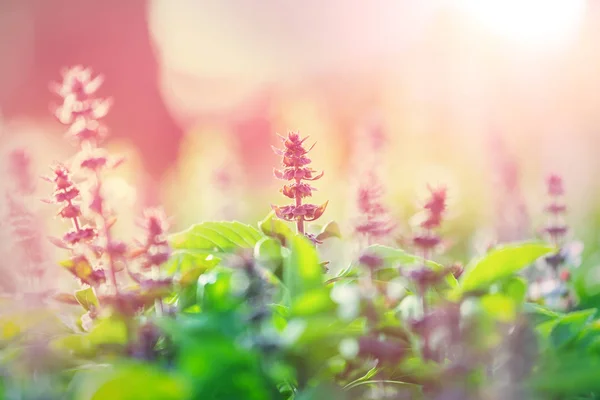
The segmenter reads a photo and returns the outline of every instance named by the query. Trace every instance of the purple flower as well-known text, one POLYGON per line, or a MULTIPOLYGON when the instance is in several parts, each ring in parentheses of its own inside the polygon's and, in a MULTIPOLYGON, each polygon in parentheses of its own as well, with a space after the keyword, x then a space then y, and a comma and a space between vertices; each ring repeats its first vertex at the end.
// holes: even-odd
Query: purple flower
POLYGON ((383 194, 383 189, 374 173, 370 173, 358 189, 358 193, 357 204, 360 215, 355 225, 355 232, 366 237, 370 240, 372 238, 381 238, 387 236, 394 230, 396 226, 392 221, 387 209, 383 204, 382 198, 383 194))
POLYGON ((274 174, 276 178, 293 182, 285 185, 280 191, 287 197, 295 200, 295 204, 284 206, 271 206, 277 217, 289 221, 296 221, 298 232, 304 234, 304 222, 317 220, 324 212, 328 203, 326 202, 320 206, 312 204, 302 204, 302 199, 311 196, 315 188, 301 181, 304 180, 312 181, 320 179, 323 175, 323 172, 315 175, 315 171, 306 166, 312 161, 305 155, 313 148, 305 148, 304 143, 308 137, 301 139, 297 133, 289 133, 287 138, 281 137, 284 145, 283 149, 273 148, 276 154, 282 157, 283 170, 274 169, 274 174))
POLYGON ((441 243, 441 238, 432 230, 439 227, 443 219, 443 215, 446 209, 446 204, 447 190, 445 187, 435 188, 428 187, 430 192, 430 196, 423 207, 426 213, 426 218, 419 224, 423 231, 414 235, 412 240, 415 247, 421 249, 424 255, 427 255, 429 251, 433 249, 441 243))

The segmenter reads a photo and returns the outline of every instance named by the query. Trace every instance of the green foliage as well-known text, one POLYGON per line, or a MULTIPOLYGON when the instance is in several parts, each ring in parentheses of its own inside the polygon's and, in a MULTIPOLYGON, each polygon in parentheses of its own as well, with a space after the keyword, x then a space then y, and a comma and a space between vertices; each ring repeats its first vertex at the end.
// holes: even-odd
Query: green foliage
POLYGON ((295 235, 292 230, 287 223, 281 220, 276 218, 274 210, 267 215, 267 217, 258 223, 259 228, 262 233, 268 236, 279 240, 282 244, 286 243, 288 237, 295 235))
POLYGON ((98 300, 94 291, 92 287, 87 287, 89 288, 79 290, 75 292, 75 297, 79 303, 84 309, 88 311, 91 309, 99 306, 98 300))
POLYGON ((180 400, 189 398, 189 389, 186 381, 179 377, 149 364, 137 363, 123 363, 113 367, 101 367, 80 372, 74 377, 73 400, 99 400, 103 399, 130 400, 146 399, 151 400, 180 400))
POLYGON ((174 234, 168 239, 174 251, 166 269, 170 271, 186 272, 191 269, 195 268, 206 271, 218 264, 222 257, 242 249, 252 249, 263 236, 258 230, 250 226, 235 221, 233 222, 206 222, 194 225, 185 231, 174 234))
POLYGON ((283 282, 288 289, 291 297, 293 301, 314 290, 322 289, 323 285, 323 270, 319 262, 318 255, 315 248, 304 236, 295 235, 288 238, 288 251, 283 260, 283 282))
POLYGON ((492 284, 510 276, 515 273, 530 265, 541 257, 556 249, 544 243, 534 242, 528 243, 520 243, 500 246, 492 250, 481 259, 475 260, 467 266, 460 282, 462 291, 467 292, 485 288, 492 284))
MULTIPOLYGON (((374 245, 362 250, 380 261, 377 267, 365 265, 356 259, 335 277, 325 271, 318 247, 271 214, 255 228, 236 222, 204 222, 168 238, 174 252, 163 268, 175 279, 173 284, 152 286, 137 284, 121 294, 120 301, 131 298, 148 302, 130 314, 114 312, 118 308, 103 306, 109 297, 91 287, 53 297, 63 303, 82 305, 61 309, 62 321, 53 311, 17 312, 1 316, 0 365, 10 365, 12 369, 1 389, 26 394, 26 376, 32 376, 31 364, 40 369, 41 362, 25 362, 26 349, 40 336, 47 345, 46 369, 34 372, 48 381, 47 393, 59 393, 56 397, 77 400, 108 399, 158 399, 355 400, 381 398, 431 399, 443 395, 448 388, 474 396, 481 390, 492 388, 506 363, 508 371, 520 371, 511 358, 539 348, 539 355, 531 357, 536 366, 511 378, 514 385, 534 399, 592 399, 600 390, 597 377, 600 364, 600 322, 595 308, 562 313, 528 301, 528 281, 517 274, 555 248, 535 241, 501 246, 469 264, 459 282, 445 266, 394 247, 374 245), (531 327, 536 343, 515 350, 522 342, 511 342, 524 322, 531 327), (441 279, 417 283, 410 273, 422 270, 438 272, 441 279), (437 315, 425 322, 432 311, 437 315)), ((70 260, 62 265, 83 281, 91 275, 89 265, 70 260)), ((317 238, 340 237, 339 227, 334 222, 323 227, 317 238)))

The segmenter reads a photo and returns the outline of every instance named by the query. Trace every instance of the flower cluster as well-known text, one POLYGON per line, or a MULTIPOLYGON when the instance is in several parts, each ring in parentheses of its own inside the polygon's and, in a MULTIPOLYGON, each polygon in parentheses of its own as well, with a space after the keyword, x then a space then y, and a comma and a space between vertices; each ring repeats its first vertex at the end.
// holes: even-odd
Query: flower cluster
POLYGON ((301 203, 304 198, 312 196, 312 192, 317 189, 302 181, 314 181, 319 179, 323 176, 323 172, 317 174, 313 169, 308 167, 311 161, 306 154, 313 148, 305 149, 304 143, 308 137, 301 139, 297 133, 289 133, 287 138, 281 137, 284 144, 284 149, 273 148, 276 154, 282 157, 283 170, 274 169, 274 175, 279 179, 292 182, 285 185, 280 191, 287 197, 295 200, 294 204, 281 207, 272 205, 277 217, 289 221, 296 221, 298 233, 304 234, 304 222, 317 220, 324 212, 327 206, 327 202, 321 205, 307 204, 301 203))
POLYGON ((61 240, 54 240, 54 243, 64 248, 70 248, 79 243, 90 243, 96 238, 97 234, 96 229, 89 225, 82 225, 80 218, 82 214, 80 205, 81 201, 80 191, 72 179, 70 170, 64 164, 58 164, 52 168, 53 175, 44 179, 54 184, 54 189, 53 198, 47 202, 57 204, 60 208, 58 214, 60 217, 71 222, 73 228, 64 235, 61 240))
POLYGON ((356 163, 365 170, 359 172, 361 176, 356 193, 356 201, 358 216, 354 223, 354 232, 365 240, 367 245, 372 244, 373 239, 381 243, 383 239, 390 235, 396 226, 383 202, 384 188, 377 170, 377 166, 380 162, 384 146, 388 138, 379 122, 368 126, 356 140, 357 149, 355 151, 356 163))
POLYGON ((429 187, 430 194, 429 198, 423 207, 425 212, 425 218, 420 224, 421 232, 413 236, 413 242, 414 246, 421 250, 426 259, 426 257, 430 250, 434 249, 441 241, 440 236, 434 232, 434 229, 438 228, 441 224, 446 207, 446 201, 447 191, 445 187, 441 187, 436 189, 429 187))
MULTIPOLYGON (((74 138, 80 150, 68 165, 58 164, 53 169, 53 176, 45 179, 54 184, 54 197, 49 201, 60 205, 59 217, 71 221, 73 228, 60 239, 52 242, 71 251, 73 256, 71 265, 79 265, 84 260, 91 270, 104 276, 103 266, 107 266, 113 290, 118 293, 114 248, 122 247, 112 240, 110 230, 115 221, 114 217, 103 203, 101 173, 104 169, 116 166, 120 162, 113 161, 99 145, 106 132, 99 120, 107 114, 111 104, 110 100, 96 98, 95 94, 104 79, 100 76, 92 77, 91 71, 80 66, 76 66, 63 72, 63 83, 51 85, 52 90, 62 98, 63 102, 56 110, 55 115, 61 124, 68 126, 68 136, 74 138), (82 187, 90 190, 89 200, 84 203, 82 193, 82 187), (84 175, 83 182, 76 183, 73 177, 74 172, 84 175), (90 223, 83 225, 81 221, 85 219, 90 223)), ((79 275, 77 268, 70 271, 84 283, 87 277, 79 275)), ((96 284, 104 283, 101 278, 96 284)))
POLYGON ((165 213, 162 209, 147 209, 144 213, 144 218, 142 222, 142 227, 145 233, 145 237, 143 242, 139 243, 139 248, 132 253, 132 257, 141 260, 141 266, 144 270, 148 270, 159 267, 169 259, 171 253, 171 249, 166 237, 169 226, 165 213))
POLYGON ((55 83, 51 85, 51 90, 60 96, 63 100, 63 104, 55 109, 54 115, 60 123, 69 126, 68 135, 76 139, 81 144, 87 142, 96 145, 106 136, 106 128, 98 121, 107 114, 112 103, 111 99, 99 99, 93 96, 104 81, 101 75, 93 77, 90 69, 78 65, 63 72, 63 82, 59 84, 55 83))
POLYGON ((395 229, 395 224, 392 222, 387 209, 382 203, 383 187, 379 182, 377 176, 373 172, 368 174, 368 178, 359 186, 357 200, 360 217, 355 226, 355 232, 367 238, 368 244, 371 244, 372 239, 380 239, 389 235, 395 229))
POLYGON ((71 222, 73 228, 60 239, 53 239, 54 244, 71 251, 71 259, 62 264, 83 283, 103 292, 99 297, 100 305, 110 305, 121 314, 130 316, 161 298, 171 283, 171 279, 160 279, 158 267, 168 260, 171 251, 166 238, 168 224, 162 210, 146 210, 142 224, 145 232, 145 238, 137 244, 137 250, 131 250, 127 243, 115 238, 111 230, 117 218, 105 198, 103 188, 103 172, 119 165, 122 159, 112 157, 99 145, 107 130, 98 120, 105 116, 111 104, 109 100, 97 99, 94 95, 102 82, 102 77, 93 77, 89 69, 75 67, 65 72, 62 84, 54 84, 54 90, 64 101, 55 114, 61 123, 69 126, 68 133, 78 144, 79 152, 74 156, 69 165, 59 164, 53 168, 53 176, 46 179, 54 184, 54 197, 49 201, 60 206, 59 216, 71 222), (119 275, 124 270, 137 285, 137 290, 123 290, 123 280, 128 277, 119 275), (132 270, 134 263, 143 272, 151 271, 155 276, 151 279, 132 270), (82 180, 77 182, 73 176, 81 176, 82 180))

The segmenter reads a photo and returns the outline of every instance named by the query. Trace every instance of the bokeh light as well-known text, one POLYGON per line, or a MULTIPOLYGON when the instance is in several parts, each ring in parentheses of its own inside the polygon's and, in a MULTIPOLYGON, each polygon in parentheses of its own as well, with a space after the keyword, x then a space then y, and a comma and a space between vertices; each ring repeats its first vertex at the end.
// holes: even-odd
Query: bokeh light
POLYGON ((492 33, 513 41, 517 44, 525 44, 534 48, 539 46, 552 45, 570 39, 580 26, 585 14, 587 0, 459 0, 456 4, 485 29, 492 33))

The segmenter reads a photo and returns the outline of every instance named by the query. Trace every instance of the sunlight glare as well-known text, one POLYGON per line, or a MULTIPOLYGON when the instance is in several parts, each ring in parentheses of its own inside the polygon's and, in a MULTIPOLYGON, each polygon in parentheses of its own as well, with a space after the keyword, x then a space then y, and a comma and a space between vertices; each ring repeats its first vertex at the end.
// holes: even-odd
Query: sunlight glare
POLYGON ((459 5, 472 19, 494 34, 525 44, 534 45, 553 44, 569 38, 578 27, 585 13, 587 0, 460 0, 459 5))

